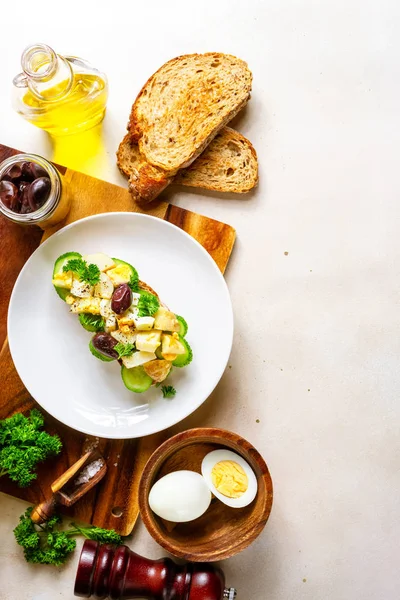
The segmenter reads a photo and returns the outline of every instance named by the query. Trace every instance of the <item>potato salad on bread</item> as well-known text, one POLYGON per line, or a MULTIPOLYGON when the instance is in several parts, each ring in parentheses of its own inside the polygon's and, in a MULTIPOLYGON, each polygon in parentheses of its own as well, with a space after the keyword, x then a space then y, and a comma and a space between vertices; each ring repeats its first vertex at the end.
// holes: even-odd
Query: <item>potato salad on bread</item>
MULTIPOLYGON (((86 330, 94 334, 89 343, 89 349, 93 356, 104 362, 118 361, 121 366, 121 373, 124 384, 131 391, 138 393, 144 392, 152 385, 161 385, 170 374, 173 367, 185 367, 192 361, 192 351, 185 337, 188 329, 186 321, 163 305, 155 292, 145 283, 141 281, 135 268, 127 262, 99 253, 83 256, 76 252, 69 252, 60 256, 55 262, 52 281, 57 294, 69 307, 70 312, 77 315, 80 323, 86 330)), ((173 397, 176 392, 172 386, 163 385, 161 389, 164 397, 173 397)))

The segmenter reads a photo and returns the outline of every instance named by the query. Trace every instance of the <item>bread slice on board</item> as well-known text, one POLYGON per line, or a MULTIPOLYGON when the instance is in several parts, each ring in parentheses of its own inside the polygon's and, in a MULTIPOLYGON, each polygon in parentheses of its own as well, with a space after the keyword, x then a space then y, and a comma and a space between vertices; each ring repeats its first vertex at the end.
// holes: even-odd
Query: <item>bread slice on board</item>
POLYGON ((224 192, 245 193, 255 187, 258 181, 258 165, 256 152, 249 140, 233 129, 225 126, 217 135, 200 156, 188 167, 179 171, 174 179, 174 183, 193 187, 197 187, 224 192))
POLYGON ((187 167, 198 157, 214 137, 240 110, 247 102, 250 96, 252 76, 245 62, 233 56, 220 53, 206 53, 180 56, 164 64, 147 82, 139 94, 132 108, 128 127, 132 141, 137 142, 144 161, 131 179, 131 191, 136 197, 149 201, 168 185, 179 169, 187 167))
MULTIPOLYGON (((217 135, 198 158, 187 168, 179 171, 173 180, 176 183, 192 187, 200 187, 216 191, 241 193, 249 191, 258 183, 258 169, 256 153, 250 142, 243 135, 228 127, 224 127, 217 135)), ((143 160, 137 144, 131 142, 129 134, 127 134, 122 141, 117 152, 117 165, 123 174, 130 178, 140 166, 143 160)))

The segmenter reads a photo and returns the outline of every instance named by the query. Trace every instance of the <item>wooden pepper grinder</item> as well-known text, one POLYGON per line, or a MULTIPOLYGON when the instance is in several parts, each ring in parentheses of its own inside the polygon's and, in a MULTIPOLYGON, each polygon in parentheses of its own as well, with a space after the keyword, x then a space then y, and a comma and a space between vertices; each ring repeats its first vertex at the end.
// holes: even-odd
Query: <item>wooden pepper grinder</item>
POLYGON ((189 563, 182 565, 178 565, 169 558, 165 558, 155 561, 143 557, 133 552, 126 545, 116 546, 107 544, 101 545, 97 542, 90 540, 86 540, 81 553, 76 578, 74 592, 75 596, 87 598, 93 597, 102 600, 108 597, 112 600, 125 600, 138 598, 152 600, 234 600, 236 593, 235 588, 225 588, 225 578, 222 570, 208 563, 189 563))

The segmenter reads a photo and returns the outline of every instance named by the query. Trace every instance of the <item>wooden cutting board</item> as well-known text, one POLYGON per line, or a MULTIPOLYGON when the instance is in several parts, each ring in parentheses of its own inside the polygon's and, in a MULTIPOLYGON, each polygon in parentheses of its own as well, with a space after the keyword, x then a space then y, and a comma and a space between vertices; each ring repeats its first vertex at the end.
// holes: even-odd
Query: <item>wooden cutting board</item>
MULTIPOLYGON (((9 351, 6 334, 7 309, 11 292, 19 272, 26 261, 41 241, 66 224, 93 214, 118 211, 146 212, 176 225, 194 237, 210 253, 223 273, 227 265, 235 241, 235 230, 230 226, 161 201, 150 205, 149 210, 145 211, 135 204, 128 190, 58 165, 73 194, 73 204, 67 219, 52 230, 45 233, 37 227, 22 227, 12 223, 0 216, 0 271, 1 275, 0 296, 0 372, 1 376, 0 419, 4 419, 17 411, 25 413, 34 407, 40 408, 27 392, 14 367, 9 351)), ((168 437, 168 431, 134 440, 111 440, 90 438, 63 425, 46 413, 46 430, 60 435, 63 443, 63 450, 60 456, 41 465, 38 470, 38 479, 27 489, 20 489, 6 477, 0 478, 0 490, 34 504, 43 501, 51 483, 83 454, 87 447, 96 444, 107 460, 108 470, 105 478, 73 507, 65 512, 79 520, 108 528, 113 528, 123 535, 128 535, 132 530, 138 515, 138 488, 141 474, 146 461, 159 444, 168 437)), ((0 162, 19 151, 0 145, 0 162)), ((46 360, 43 356, 43 376, 45 376, 46 360)))

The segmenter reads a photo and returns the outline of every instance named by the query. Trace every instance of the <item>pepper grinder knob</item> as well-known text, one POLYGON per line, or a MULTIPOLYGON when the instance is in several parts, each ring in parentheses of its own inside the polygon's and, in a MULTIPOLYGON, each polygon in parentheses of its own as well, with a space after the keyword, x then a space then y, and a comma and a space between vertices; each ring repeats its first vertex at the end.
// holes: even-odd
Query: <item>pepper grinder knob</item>
POLYGON ((235 599, 237 595, 237 591, 236 589, 231 587, 232 588, 226 588, 224 589, 223 598, 225 600, 235 600, 235 599))

